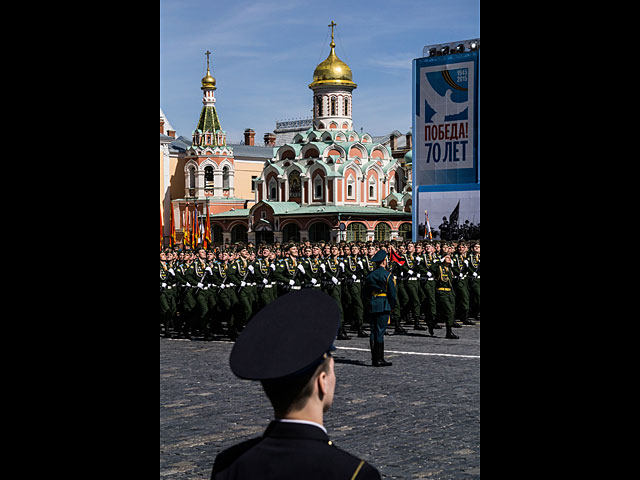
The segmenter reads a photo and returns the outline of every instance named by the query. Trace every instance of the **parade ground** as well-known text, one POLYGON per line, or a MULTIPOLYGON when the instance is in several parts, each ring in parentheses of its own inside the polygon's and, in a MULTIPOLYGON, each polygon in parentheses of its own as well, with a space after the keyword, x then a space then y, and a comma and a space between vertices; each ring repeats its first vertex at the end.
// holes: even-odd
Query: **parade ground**
MULTIPOLYGON (((409 335, 385 336, 385 359, 394 363, 391 367, 377 368, 372 366, 368 339, 352 336, 352 340, 336 341, 335 370, 337 381, 333 406, 325 415, 324 426, 335 445, 369 462, 387 479, 480 479, 480 321, 476 325, 453 329, 459 340, 445 340, 445 329, 435 330, 435 337, 408 327, 409 335)), ((160 478, 169 480, 208 479, 216 456, 220 451, 240 442, 261 435, 274 415, 259 382, 240 380, 230 372, 228 358, 234 343, 222 338, 212 341, 168 339, 160 338, 160 478)))

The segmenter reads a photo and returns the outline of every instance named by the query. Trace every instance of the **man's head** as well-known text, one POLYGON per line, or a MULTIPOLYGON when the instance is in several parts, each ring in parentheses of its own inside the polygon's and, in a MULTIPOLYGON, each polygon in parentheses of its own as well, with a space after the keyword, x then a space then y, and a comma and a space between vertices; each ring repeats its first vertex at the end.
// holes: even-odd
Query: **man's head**
POLYGON ((274 409, 275 418, 283 418, 294 414, 299 411, 311 408, 316 409, 322 409, 323 414, 327 412, 333 402, 336 380, 334 368, 334 360, 332 356, 328 355, 321 364, 305 373, 285 380, 265 380, 261 381, 262 386, 274 409))
POLYGON ((285 294, 260 310, 246 327, 235 343, 230 356, 230 367, 234 374, 240 378, 260 381, 273 406, 276 417, 281 418, 296 412, 313 412, 320 416, 331 406, 336 382, 334 370, 334 362, 330 352, 340 320, 339 306, 326 293, 310 289, 285 294))

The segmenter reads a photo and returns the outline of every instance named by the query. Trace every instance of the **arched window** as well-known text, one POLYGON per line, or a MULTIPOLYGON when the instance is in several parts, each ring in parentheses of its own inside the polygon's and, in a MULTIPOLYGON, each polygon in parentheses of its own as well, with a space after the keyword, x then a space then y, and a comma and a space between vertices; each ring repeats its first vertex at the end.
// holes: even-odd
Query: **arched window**
POLYGON ((337 98, 335 97, 331 97, 331 115, 334 116, 336 115, 337 107, 337 98))
POLYGON ((283 242, 285 243, 289 241, 300 242, 300 230, 298 225, 294 223, 289 223, 284 227, 282 231, 283 237, 283 242))
POLYGON ((301 198, 301 189, 300 172, 294 169, 289 175, 289 198, 301 198))
POLYGON ((234 227, 231 231, 231 243, 240 242, 247 243, 247 228, 243 225, 239 224, 234 227))
POLYGON ((205 189, 210 190, 214 188, 214 171, 212 166, 208 166, 206 167, 205 168, 205 189))
POLYGON ((351 222, 347 227, 347 237, 346 242, 360 241, 366 241, 367 231, 365 225, 361 223, 355 222, 351 222))
POLYGON ((317 175, 314 180, 314 191, 313 196, 314 200, 322 200, 323 198, 323 181, 321 176, 317 175))
POLYGON ((347 180, 347 196, 346 194, 347 199, 355 199, 355 183, 354 176, 350 175, 347 180))
POLYGON ((223 189, 229 189, 229 167, 227 166, 226 165, 223 169, 223 189))
POLYGON ((223 231, 221 226, 217 225, 213 225, 211 228, 212 232, 212 243, 217 244, 222 244, 223 242, 223 231))
POLYGON ((195 167, 191 167, 189 170, 189 188, 191 189, 195 189, 196 187, 196 172, 195 167))
POLYGON ((322 99, 321 95, 316 97, 316 101, 318 112, 318 116, 323 116, 322 99))
POLYGON ((277 200, 277 184, 276 179, 272 178, 269 183, 269 194, 268 196, 269 200, 277 200))
POLYGON ((376 177, 372 175, 369 180, 368 186, 369 184, 368 191, 369 195, 368 196, 369 200, 375 200, 377 196, 376 194, 377 192, 377 183, 375 178, 376 177))
POLYGON ((323 240, 326 242, 330 242, 330 227, 326 223, 322 222, 316 222, 309 227, 309 242, 318 242, 323 240))
POLYGON ((345 98, 344 101, 344 116, 348 116, 349 99, 347 98, 345 98))
POLYGON ((390 240, 390 226, 386 223, 380 223, 376 225, 375 230, 375 240, 378 241, 386 241, 390 240))
POLYGON ((411 240, 412 238, 412 224, 407 222, 405 222, 400 225, 398 229, 398 236, 403 238, 401 239, 405 240, 411 240))

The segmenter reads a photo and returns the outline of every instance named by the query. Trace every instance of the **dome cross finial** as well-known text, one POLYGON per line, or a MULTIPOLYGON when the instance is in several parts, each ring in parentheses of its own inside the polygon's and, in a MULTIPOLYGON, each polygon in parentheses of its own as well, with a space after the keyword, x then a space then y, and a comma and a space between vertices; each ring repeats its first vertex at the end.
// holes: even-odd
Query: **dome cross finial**
POLYGON ((334 37, 334 27, 338 25, 332 20, 330 24, 327 26, 331 27, 332 30, 331 35, 331 42, 330 46, 331 48, 335 48, 334 37))

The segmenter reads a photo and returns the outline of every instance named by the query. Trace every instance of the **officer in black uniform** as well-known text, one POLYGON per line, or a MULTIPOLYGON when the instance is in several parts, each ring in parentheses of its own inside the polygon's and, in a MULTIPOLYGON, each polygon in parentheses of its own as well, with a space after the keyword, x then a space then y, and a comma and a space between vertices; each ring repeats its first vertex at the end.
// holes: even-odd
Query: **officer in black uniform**
POLYGON ((293 479, 320 480, 344 478, 361 480, 382 478, 373 466, 335 446, 328 436, 323 424, 323 415, 332 405, 336 381, 333 358, 329 351, 340 321, 339 306, 326 293, 311 288, 288 292, 263 308, 246 327, 235 343, 230 356, 230 368, 241 379, 259 380, 274 409, 275 417, 262 436, 236 445, 218 454, 213 467, 212 480, 248 479, 281 480, 293 479))

